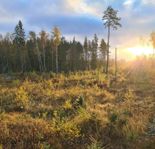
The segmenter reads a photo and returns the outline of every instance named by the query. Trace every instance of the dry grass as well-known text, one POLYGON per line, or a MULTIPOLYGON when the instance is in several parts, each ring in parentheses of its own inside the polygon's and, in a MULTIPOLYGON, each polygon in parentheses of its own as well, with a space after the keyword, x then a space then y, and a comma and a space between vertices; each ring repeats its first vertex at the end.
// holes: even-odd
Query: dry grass
MULTIPOLYGON (((22 77, 17 75, 11 76, 9 80, 4 75, 0 77, 1 84, 0 89, 0 147, 6 149, 18 148, 23 149, 29 148, 48 149, 54 148, 59 149, 80 149, 105 149, 125 149, 123 148, 132 149, 151 148, 154 144, 154 137, 148 138, 146 134, 148 126, 154 114, 154 98, 152 94, 145 95, 143 86, 140 93, 134 91, 138 84, 134 83, 129 83, 123 76, 123 71, 120 75, 116 83, 110 85, 109 82, 101 72, 97 71, 87 71, 85 72, 71 73, 67 75, 59 74, 60 75, 50 74, 37 75, 37 73, 27 74, 22 77)), ((149 78, 147 73, 147 84, 149 78)), ((136 71, 137 76, 137 80, 139 77, 136 71)), ((149 72, 151 77, 153 74, 149 72)), ((151 86, 151 82, 147 87, 151 86)))

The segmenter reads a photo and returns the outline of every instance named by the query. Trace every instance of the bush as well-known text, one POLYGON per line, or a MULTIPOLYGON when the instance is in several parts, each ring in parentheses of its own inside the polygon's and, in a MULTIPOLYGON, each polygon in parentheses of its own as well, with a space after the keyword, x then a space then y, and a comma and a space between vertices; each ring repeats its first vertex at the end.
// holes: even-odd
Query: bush
POLYGON ((11 89, 7 88, 1 89, 0 94, 0 107, 1 111, 22 111, 27 109, 29 105, 29 98, 27 93, 23 87, 20 87, 18 88, 11 89))

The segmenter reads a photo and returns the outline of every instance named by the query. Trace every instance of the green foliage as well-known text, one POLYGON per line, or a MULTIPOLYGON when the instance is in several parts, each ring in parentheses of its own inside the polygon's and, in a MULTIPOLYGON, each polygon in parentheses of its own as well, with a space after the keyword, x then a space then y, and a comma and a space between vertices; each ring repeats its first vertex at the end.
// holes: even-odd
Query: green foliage
POLYGON ((116 28, 121 27, 121 24, 119 23, 121 19, 121 17, 120 19, 117 15, 118 11, 113 9, 111 6, 108 6, 106 10, 105 12, 104 10, 104 15, 102 19, 106 22, 104 23, 105 27, 112 27, 114 29, 118 29, 116 28))
MULTIPOLYGON (((39 32, 38 36, 34 31, 30 31, 28 35, 26 35, 21 21, 19 21, 15 28, 14 34, 6 34, 6 36, 2 37, 0 43, 0 73, 21 72, 35 72, 50 72, 54 73, 58 72, 65 73, 74 72, 93 69, 94 70, 98 68, 103 67, 103 64, 100 64, 100 58, 98 55, 98 46, 99 44, 97 35, 95 33, 93 41, 86 38, 84 45, 80 42, 75 39, 75 37, 72 41, 68 41, 63 37, 61 35, 59 27, 54 27, 51 33, 49 33, 43 30, 39 32)), ((102 43, 102 50, 103 48, 103 41, 102 43)))
POLYGON ((122 19, 117 16, 118 11, 113 9, 111 6, 108 6, 106 10, 105 9, 104 14, 102 18, 102 19, 104 22, 105 29, 106 28, 108 29, 107 42, 107 48, 106 55, 107 59, 106 63, 106 67, 105 71, 107 74, 108 76, 109 70, 109 56, 110 50, 109 52, 110 44, 110 33, 111 29, 113 29, 117 30, 119 26, 120 27, 121 27, 120 20, 122 19))
POLYGON ((111 123, 115 123, 117 121, 118 117, 119 116, 115 113, 112 113, 109 118, 109 119, 111 123))
POLYGON ((25 33, 23 27, 23 25, 21 21, 19 21, 17 26, 15 27, 15 31, 14 35, 15 35, 13 42, 19 47, 21 47, 25 45, 25 33))

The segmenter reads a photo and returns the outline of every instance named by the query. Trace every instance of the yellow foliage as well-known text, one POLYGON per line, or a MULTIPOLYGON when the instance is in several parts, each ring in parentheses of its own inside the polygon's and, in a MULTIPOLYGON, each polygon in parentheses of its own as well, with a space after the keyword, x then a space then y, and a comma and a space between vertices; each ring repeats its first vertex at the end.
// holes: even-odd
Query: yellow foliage
POLYGON ((17 106, 21 108, 21 109, 26 108, 27 108, 29 100, 28 94, 25 90, 24 87, 21 87, 18 89, 17 90, 15 93, 15 99, 17 106))
MULTIPOLYGON (((10 143, 14 141, 17 145, 17 148, 30 146, 30 148, 56 148, 60 149, 67 148, 74 148, 76 149, 81 148, 102 147, 102 142, 106 144, 114 145, 118 142, 122 145, 121 141, 127 144, 132 144, 132 140, 138 143, 138 136, 143 137, 143 134, 147 133, 147 128, 150 120, 153 116, 155 104, 154 99, 153 86, 151 83, 155 82, 153 71, 149 71, 150 75, 147 79, 151 78, 150 82, 147 80, 149 91, 153 90, 151 93, 145 93, 146 90, 137 93, 137 84, 130 84, 129 82, 133 81, 133 77, 126 78, 122 71, 119 75, 118 82, 116 82, 114 86, 108 86, 108 81, 101 71, 86 71, 85 72, 81 72, 66 74, 43 74, 39 76, 34 72, 28 76, 25 80, 15 79, 10 82, 10 84, 0 77, 0 82, 2 81, 0 88, 0 143, 3 148, 7 148, 14 146, 10 143), (75 102, 80 102, 79 98, 85 105, 75 102), (94 142, 89 138, 93 137, 95 141, 94 142)), ((138 74, 134 76, 137 81, 141 81, 143 77, 139 78, 140 73, 134 72, 138 74)))

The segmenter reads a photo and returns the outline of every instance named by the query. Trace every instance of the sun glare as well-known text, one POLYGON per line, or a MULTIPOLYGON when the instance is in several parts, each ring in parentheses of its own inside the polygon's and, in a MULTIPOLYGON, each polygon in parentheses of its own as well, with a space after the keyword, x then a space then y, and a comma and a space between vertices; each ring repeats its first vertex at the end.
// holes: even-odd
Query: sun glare
POLYGON ((149 55, 153 53, 153 50, 151 46, 150 47, 148 46, 143 46, 145 47, 141 46, 135 46, 137 47, 128 48, 128 50, 131 54, 136 56, 145 55, 149 55))

